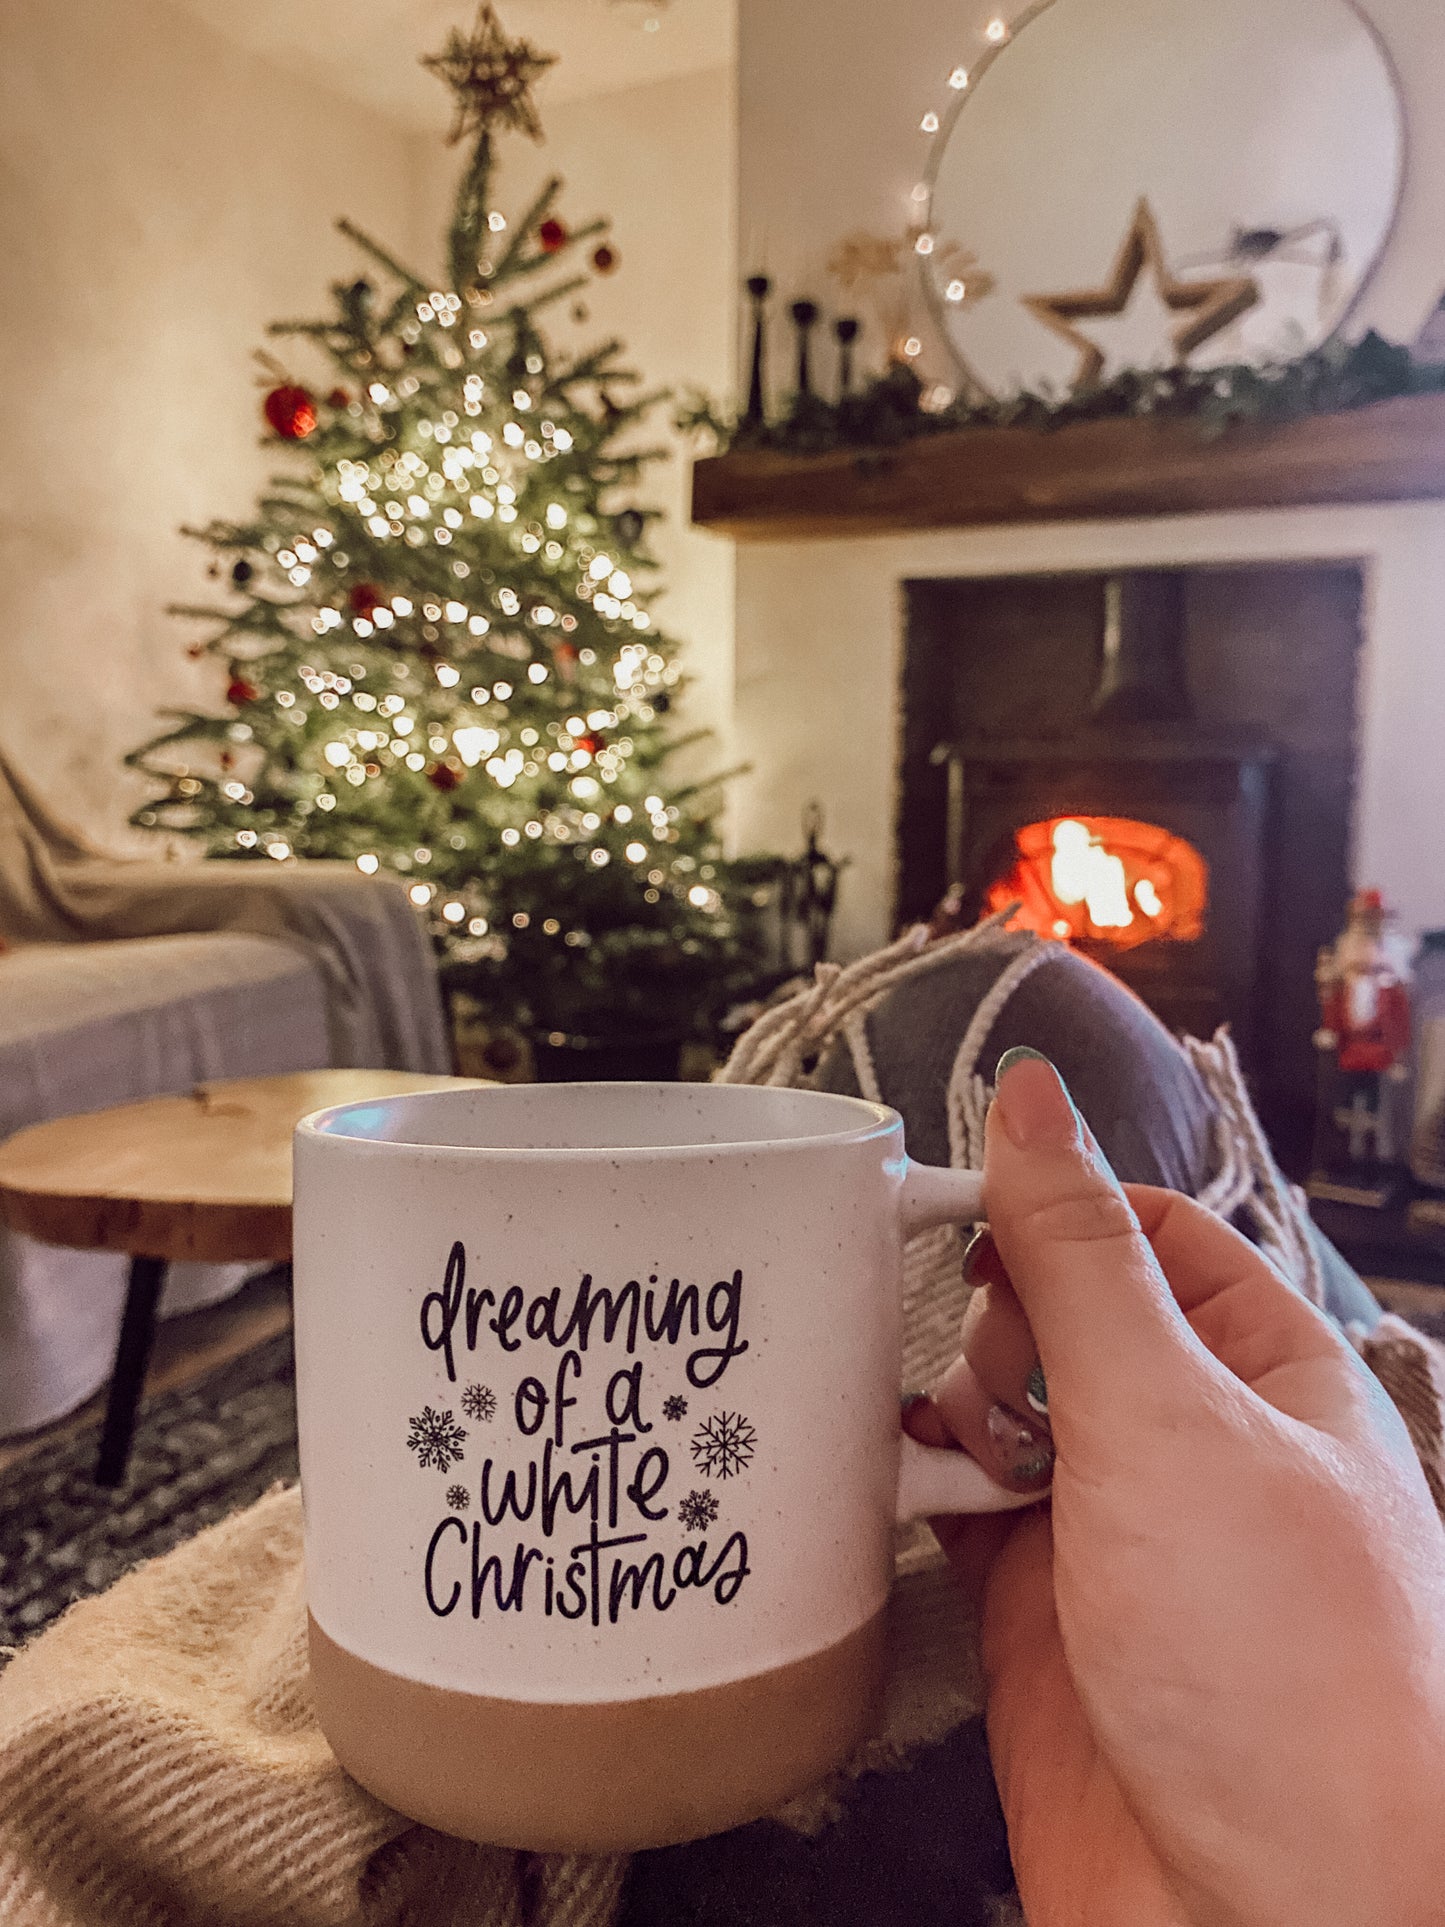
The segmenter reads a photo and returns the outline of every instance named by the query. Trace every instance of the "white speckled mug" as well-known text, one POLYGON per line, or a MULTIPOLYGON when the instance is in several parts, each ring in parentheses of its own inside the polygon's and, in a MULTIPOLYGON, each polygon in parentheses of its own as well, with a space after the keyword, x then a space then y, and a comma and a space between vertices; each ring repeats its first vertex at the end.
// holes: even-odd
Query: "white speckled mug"
POLYGON ((846 1757, 872 1717, 881 1678, 895 1517, 1018 1504, 967 1457, 899 1443, 899 1285, 903 1237, 923 1226, 981 1215, 979 1177, 909 1164, 897 1113, 853 1098, 781 1089, 624 1083, 453 1089, 341 1106, 303 1120, 295 1140, 296 1357, 312 1669, 319 1720, 342 1762, 363 1785, 406 1814, 463 1837, 540 1850, 635 1848, 702 1836, 764 1813, 846 1757))

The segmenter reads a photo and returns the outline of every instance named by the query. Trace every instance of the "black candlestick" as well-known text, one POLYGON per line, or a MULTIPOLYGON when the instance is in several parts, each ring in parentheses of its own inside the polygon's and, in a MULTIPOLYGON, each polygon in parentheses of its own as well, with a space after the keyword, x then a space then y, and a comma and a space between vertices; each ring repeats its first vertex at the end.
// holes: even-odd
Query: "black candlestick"
POLYGON ((851 393, 853 374, 853 345, 859 333, 859 323, 856 318, 845 317, 835 320, 834 333, 839 346, 838 361, 838 400, 843 400, 851 393))
POLYGON ((791 305, 790 314, 797 330, 796 393, 799 399, 811 398, 811 385, 809 351, 810 332, 818 318, 819 311, 816 302, 802 298, 791 305))
POLYGON ((764 302, 770 290, 770 281, 766 275, 754 275, 749 277, 745 285, 753 304, 753 333, 750 376, 747 405, 741 426, 759 428, 764 425, 766 414, 764 384, 764 302))

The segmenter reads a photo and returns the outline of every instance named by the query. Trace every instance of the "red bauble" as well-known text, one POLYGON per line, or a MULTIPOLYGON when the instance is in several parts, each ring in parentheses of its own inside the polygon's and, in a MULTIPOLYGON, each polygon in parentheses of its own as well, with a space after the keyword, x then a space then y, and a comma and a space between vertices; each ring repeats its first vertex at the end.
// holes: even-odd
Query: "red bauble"
POLYGON ((576 747, 590 754, 595 756, 603 746, 603 739, 595 733, 590 732, 575 738, 576 747))
POLYGON ((227 700, 234 705, 242 705, 256 700, 260 694, 259 688, 242 677, 235 677, 229 684, 226 692, 227 700))
POLYGON ((348 604, 353 613, 369 620, 385 598, 382 589, 369 582, 361 582, 353 586, 348 593, 348 604))
POLYGON ((438 790, 445 793, 456 789, 462 780, 460 772, 449 763, 439 762, 431 767, 427 773, 427 780, 438 790))
POLYGON ((594 249, 591 259, 594 270, 600 274, 609 274, 618 266, 619 258, 616 248, 605 242, 600 244, 594 249))
POLYGON ((263 405, 264 418, 274 431, 284 439, 299 440, 308 437, 317 426, 317 414, 314 399, 308 390, 301 386, 283 385, 272 390, 266 395, 263 405))
POLYGON ((331 390, 326 397, 327 403, 331 408, 339 410, 345 408, 349 405, 351 398, 347 390, 337 386, 331 390))
POLYGON ((542 222, 537 230, 539 245, 544 253, 553 254, 560 250, 566 243, 569 237, 568 230, 562 221, 554 217, 550 217, 542 222))

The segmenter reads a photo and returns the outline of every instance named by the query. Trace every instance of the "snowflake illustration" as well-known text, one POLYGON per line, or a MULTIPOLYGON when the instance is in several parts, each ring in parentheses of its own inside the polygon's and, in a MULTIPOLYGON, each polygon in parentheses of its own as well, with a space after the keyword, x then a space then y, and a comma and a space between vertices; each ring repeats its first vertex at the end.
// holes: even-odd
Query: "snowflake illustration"
POLYGON ((446 1496, 447 1505, 456 1511, 463 1511, 468 1509, 470 1501, 469 1491, 464 1485, 454 1484, 447 1489, 446 1496))
POLYGON ((673 1395, 665 1399, 662 1406, 663 1417, 670 1421, 680 1421, 687 1413, 687 1399, 677 1395, 673 1395))
POLYGON ((708 1418, 693 1436, 690 1450, 700 1469, 708 1476, 726 1479, 744 1470, 754 1455, 756 1436, 754 1429, 741 1413, 723 1411, 708 1418))
POLYGON ((410 1431, 406 1441, 408 1448, 416 1453, 420 1467, 433 1467, 444 1473, 463 1458, 462 1445, 467 1436, 466 1430, 454 1422, 451 1410, 438 1413, 427 1404, 420 1415, 409 1418, 410 1431))
POLYGON ((678 1516, 686 1530, 702 1532, 717 1518, 719 1509, 717 1501, 709 1490, 705 1489, 691 1491, 678 1503, 678 1516))
POLYGON ((466 1386, 461 1396, 461 1406, 466 1416, 481 1422, 489 1422, 495 1418, 498 1403, 496 1393, 488 1386, 473 1383, 466 1386))

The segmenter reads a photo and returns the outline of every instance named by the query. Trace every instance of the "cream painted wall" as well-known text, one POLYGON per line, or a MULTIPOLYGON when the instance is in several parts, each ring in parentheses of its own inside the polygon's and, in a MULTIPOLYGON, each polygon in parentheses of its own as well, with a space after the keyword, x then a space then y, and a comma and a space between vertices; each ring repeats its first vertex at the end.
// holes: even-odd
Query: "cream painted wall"
MULTIPOLYGON (((889 933, 901 580, 916 574, 980 574, 1290 556, 1364 556, 1369 568, 1368 624, 1353 861, 1355 877, 1384 887, 1410 928, 1445 924, 1445 507, 1415 505, 941 533, 919 537, 737 546, 736 745, 756 771, 740 788, 735 823, 741 845, 776 842, 810 796, 824 803, 830 845, 849 856, 836 934, 839 954, 855 953, 889 933)), ((970 0, 913 0, 883 17, 870 0, 741 0, 739 52, 739 232, 741 268, 766 267, 782 297, 831 294, 822 267, 837 238, 854 228, 898 232, 924 147, 918 118, 936 100, 941 76, 976 38, 990 10, 970 0)), ((1402 215, 1365 317, 1393 333, 1411 335, 1445 284, 1445 13, 1435 0, 1371 0, 1371 11, 1402 74, 1409 149, 1402 215)))
MULTIPOLYGON (((620 266, 608 277, 593 276, 583 298, 589 318, 579 326, 561 307, 546 318, 551 338, 580 346, 617 335, 625 342, 624 362, 642 373, 645 387, 727 394, 731 386, 734 313, 735 74, 726 66, 615 93, 555 103, 547 111, 544 145, 512 139, 504 148, 498 198, 504 210, 523 206, 550 173, 566 182, 558 208, 575 225, 599 215, 609 217, 620 266)), ((689 754, 698 770, 719 770, 731 754, 733 669, 732 555, 729 547, 689 526, 690 465, 666 403, 655 410, 640 441, 668 446, 671 459, 654 467, 639 491, 638 501, 665 513, 651 535, 664 590, 655 607, 659 625, 682 642, 692 685, 679 712, 679 727, 710 728, 714 738, 689 754)), ((442 234, 455 178, 456 150, 438 147, 427 164, 426 239, 442 234)))
POLYGON ((246 511, 270 465, 258 446, 260 423, 250 355, 274 317, 319 311, 329 278, 360 271, 356 252, 330 226, 342 212, 403 243, 412 227, 415 141, 355 107, 238 50, 162 0, 6 0, 0 68, 0 337, 5 345, 4 461, 0 461, 0 744, 69 812, 104 834, 120 826, 138 791, 118 765, 122 752, 152 732, 160 706, 207 696, 215 679, 184 659, 185 627, 163 613, 169 599, 207 600, 203 550, 179 537, 177 524, 246 511))

